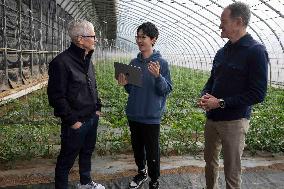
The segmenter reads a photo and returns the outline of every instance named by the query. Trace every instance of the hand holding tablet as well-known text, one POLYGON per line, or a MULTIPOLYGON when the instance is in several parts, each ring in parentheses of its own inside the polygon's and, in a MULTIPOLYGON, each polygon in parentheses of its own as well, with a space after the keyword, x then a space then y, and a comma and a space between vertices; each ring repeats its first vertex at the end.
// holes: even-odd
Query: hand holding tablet
POLYGON ((115 72, 115 77, 120 85, 132 84, 136 86, 142 87, 142 72, 140 68, 125 64, 117 62, 114 62, 115 72))

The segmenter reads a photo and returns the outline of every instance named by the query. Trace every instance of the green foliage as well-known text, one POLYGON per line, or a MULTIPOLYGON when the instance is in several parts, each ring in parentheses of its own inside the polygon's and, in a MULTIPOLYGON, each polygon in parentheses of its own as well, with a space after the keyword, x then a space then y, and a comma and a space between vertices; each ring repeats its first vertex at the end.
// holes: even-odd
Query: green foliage
POLYGON ((46 89, 38 90, 32 94, 13 101, 6 104, 1 107, 0 134, 0 162, 4 162, 13 161, 21 159, 30 159, 34 157, 54 157, 57 152, 54 149, 54 145, 60 144, 59 132, 60 134, 59 120, 53 116, 53 110, 48 104, 46 89))
POLYGON ((49 157, 53 155, 55 151, 53 147, 54 141, 51 140, 59 131, 58 127, 43 126, 29 125, 20 125, 16 124, 14 125, 1 125, 0 130, 0 162, 14 161, 21 159, 30 159, 36 157, 49 157))
MULTIPOLYGON (((53 109, 49 106, 45 88, 32 94, 4 105, 0 109, 1 120, 0 121, 0 161, 4 162, 35 157, 55 157, 56 153, 55 146, 60 144, 60 123, 58 119, 53 116, 53 109)), ((171 72, 173 84, 173 91, 168 98, 167 103, 167 109, 162 119, 160 139, 161 151, 163 155, 192 153, 194 155, 203 150, 203 128, 205 120, 204 112, 196 106, 200 93, 208 77, 209 73, 175 66, 171 66, 171 72)), ((124 110, 127 99, 127 95, 123 87, 118 86, 117 82, 114 77, 113 59, 109 61, 98 61, 95 66, 97 77, 97 83, 99 92, 103 105, 103 117, 100 118, 96 150, 101 155, 108 154, 123 153, 131 151, 130 134, 124 110)), ((250 129, 246 140, 247 148, 253 153, 259 150, 263 150, 273 152, 284 152, 284 93, 283 89, 269 88, 265 102, 254 106, 252 116, 250 129)), ((126 63, 130 60, 122 60, 126 63)))
POLYGON ((284 93, 283 89, 269 88, 267 96, 264 102, 260 104, 255 105, 253 110, 252 117, 250 124, 251 125, 249 131, 246 142, 247 144, 247 148, 253 153, 258 150, 264 151, 275 152, 284 152, 284 93))
POLYGON ((53 110, 49 105, 46 90, 46 88, 36 91, 31 95, 26 96, 16 100, 12 101, 5 105, 1 107, 2 112, 3 111, 1 116, 0 125, 11 125, 15 124, 24 125, 28 124, 37 125, 58 125, 59 121, 59 119, 55 118, 53 115, 53 110))

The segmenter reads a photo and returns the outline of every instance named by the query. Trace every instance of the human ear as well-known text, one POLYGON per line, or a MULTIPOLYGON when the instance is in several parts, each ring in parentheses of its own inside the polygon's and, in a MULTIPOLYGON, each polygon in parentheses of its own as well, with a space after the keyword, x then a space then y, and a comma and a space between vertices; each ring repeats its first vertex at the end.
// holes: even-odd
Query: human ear
POLYGON ((243 26, 244 24, 243 19, 240 17, 236 18, 237 20, 237 25, 239 26, 243 26))
POLYGON ((155 45, 157 39, 155 38, 153 38, 152 41, 152 45, 155 45))
POLYGON ((79 36, 76 38, 77 45, 78 44, 83 44, 82 39, 83 41, 83 37, 79 36))

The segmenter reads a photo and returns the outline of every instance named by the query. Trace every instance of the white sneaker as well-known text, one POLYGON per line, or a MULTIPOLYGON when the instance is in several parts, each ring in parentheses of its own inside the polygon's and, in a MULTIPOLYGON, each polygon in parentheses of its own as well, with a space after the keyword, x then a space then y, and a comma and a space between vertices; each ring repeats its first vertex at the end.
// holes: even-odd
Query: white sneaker
POLYGON ((88 184, 84 185, 78 184, 77 188, 80 189, 105 189, 105 187, 100 184, 96 183, 93 181, 92 181, 88 184))

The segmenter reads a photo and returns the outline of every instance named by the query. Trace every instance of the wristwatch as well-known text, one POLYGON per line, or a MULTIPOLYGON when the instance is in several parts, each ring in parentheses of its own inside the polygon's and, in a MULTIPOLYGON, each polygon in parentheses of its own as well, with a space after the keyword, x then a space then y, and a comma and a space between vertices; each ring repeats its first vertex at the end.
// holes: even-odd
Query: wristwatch
POLYGON ((223 99, 219 99, 219 102, 220 108, 225 108, 225 101, 223 99))

